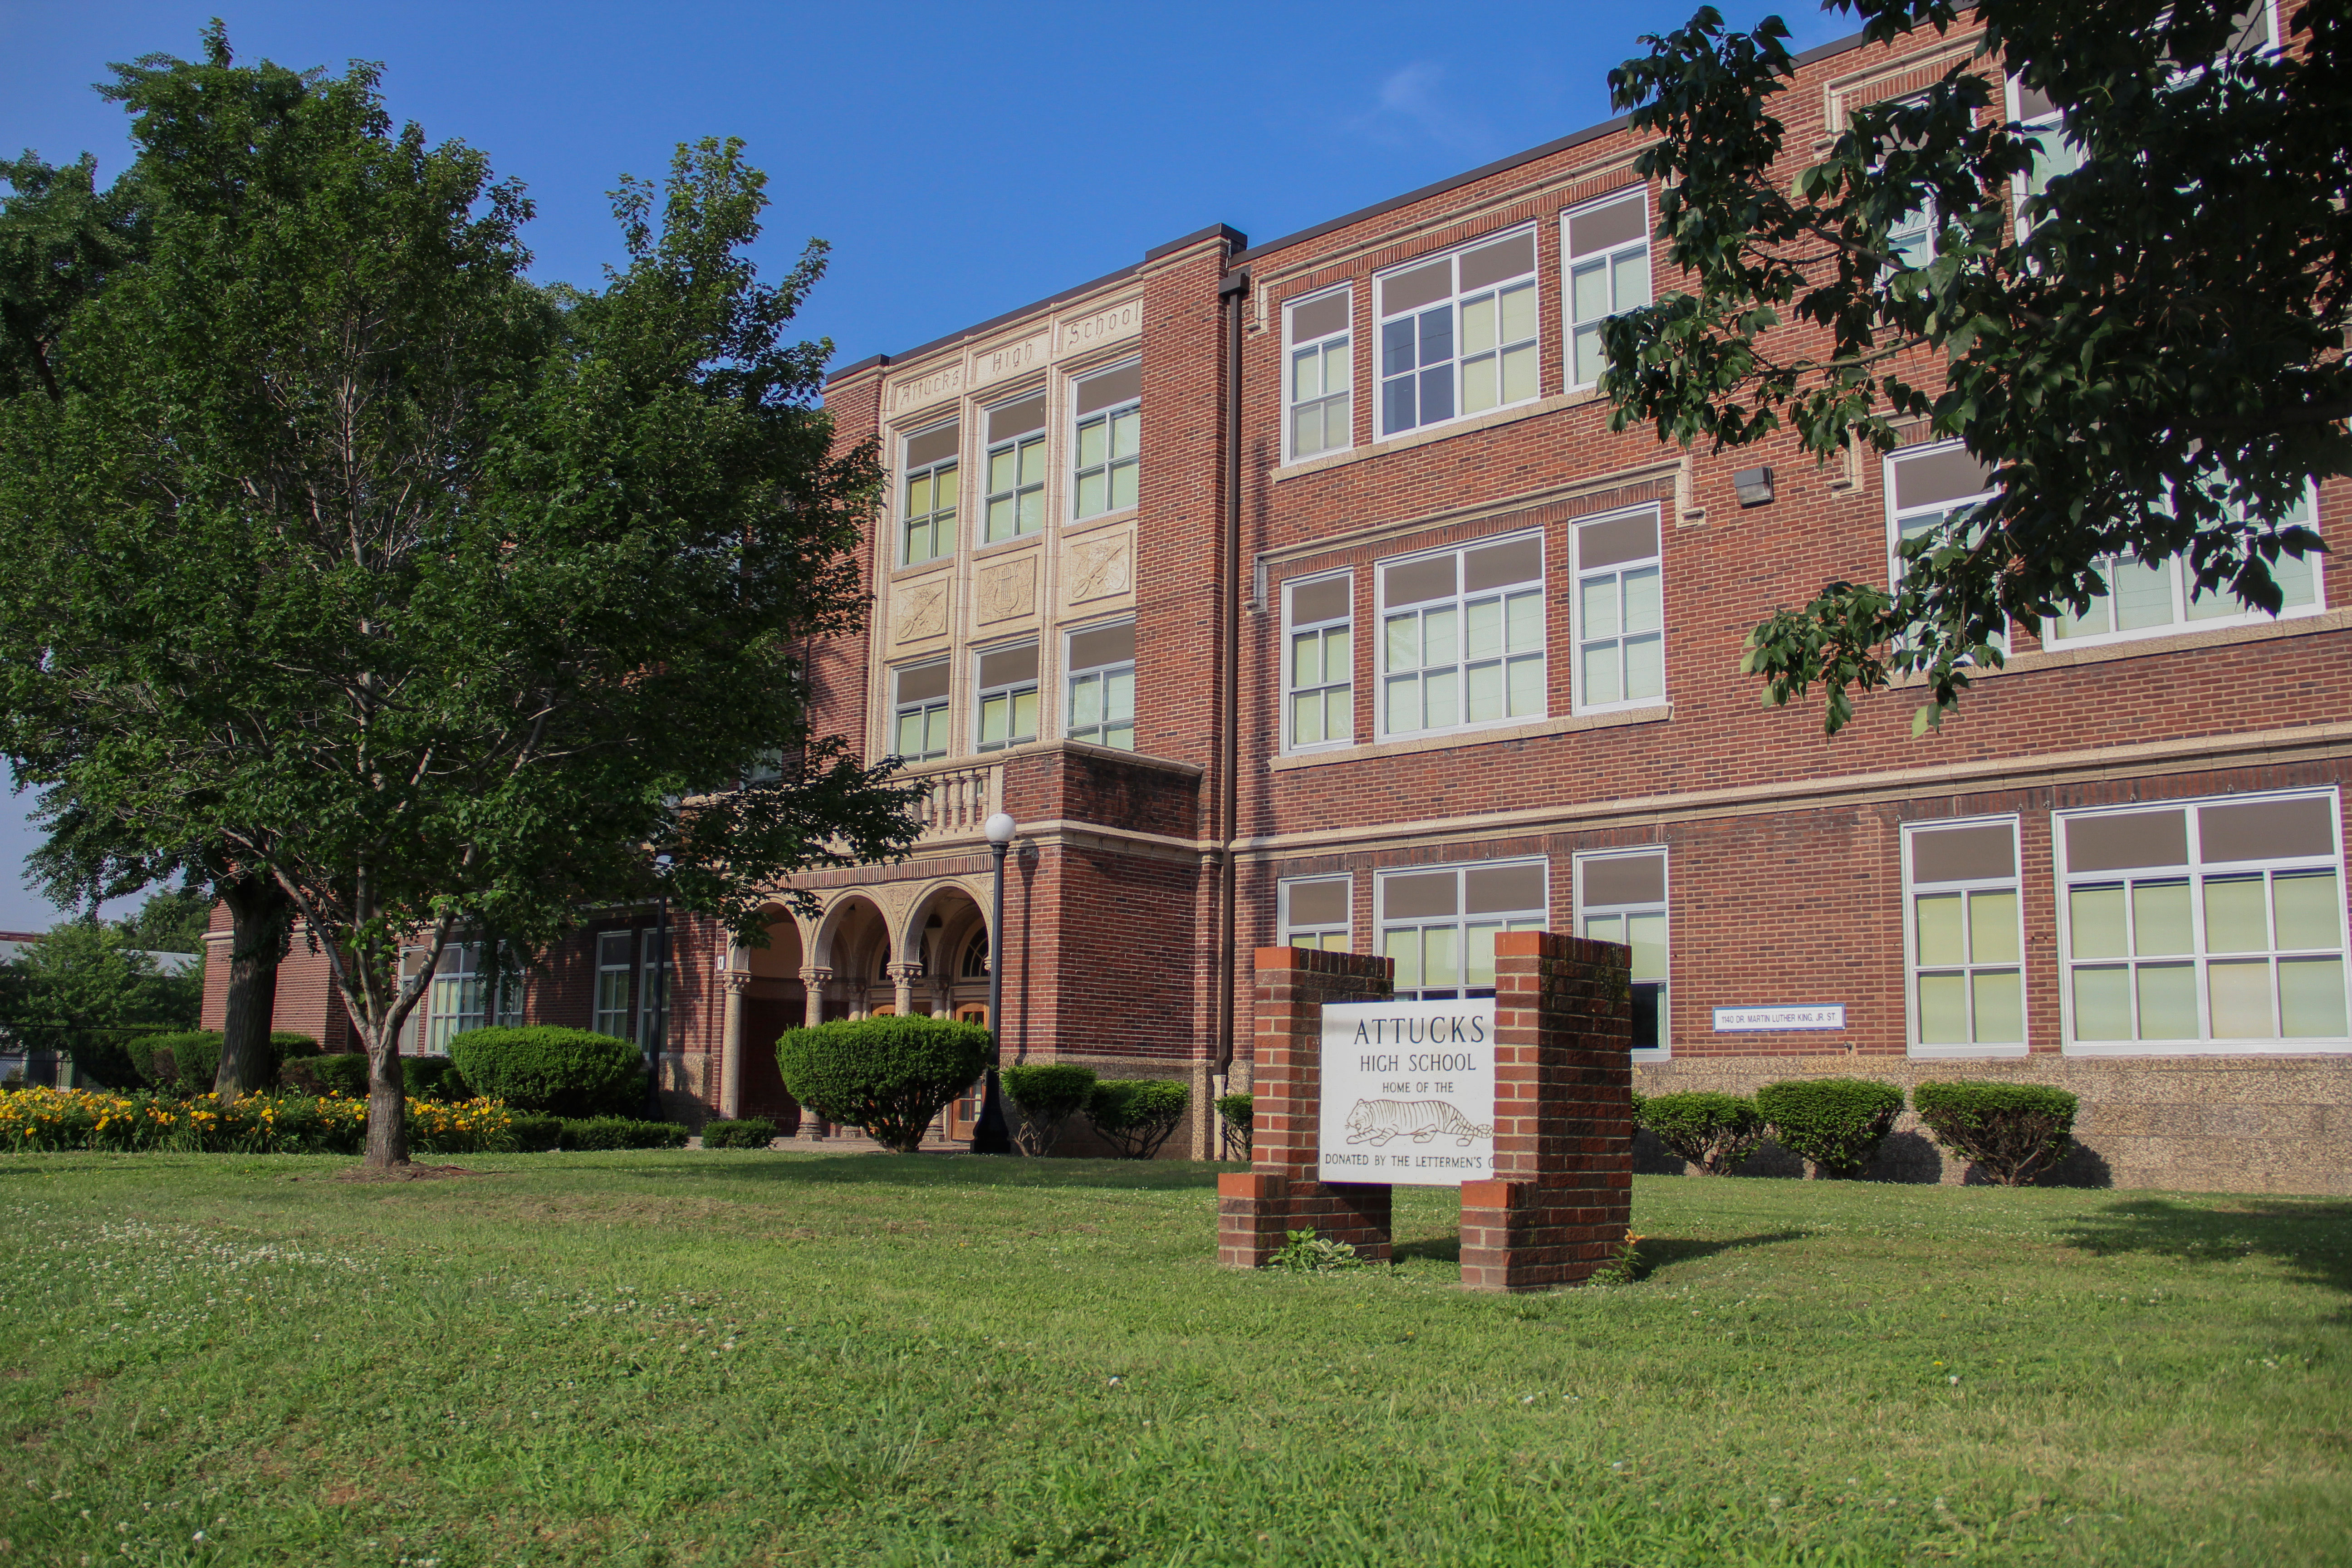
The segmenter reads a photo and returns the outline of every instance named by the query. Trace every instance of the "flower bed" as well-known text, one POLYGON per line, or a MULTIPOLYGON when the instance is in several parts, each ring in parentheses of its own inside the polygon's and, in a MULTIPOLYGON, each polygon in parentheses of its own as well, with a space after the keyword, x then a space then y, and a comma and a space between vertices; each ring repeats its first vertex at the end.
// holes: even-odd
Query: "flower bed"
MULTIPOLYGON (((365 1143, 367 1105, 365 1100, 338 1095, 251 1095, 230 1104, 211 1094, 187 1099, 146 1092, 122 1094, 102 1090, 29 1089, 0 1095, 0 1151, 37 1152, 92 1150, 299 1153, 357 1153, 365 1143)), ((513 1114, 501 1101, 480 1100, 454 1103, 412 1098, 406 1102, 411 1148, 421 1153, 499 1152, 511 1148, 513 1114)))

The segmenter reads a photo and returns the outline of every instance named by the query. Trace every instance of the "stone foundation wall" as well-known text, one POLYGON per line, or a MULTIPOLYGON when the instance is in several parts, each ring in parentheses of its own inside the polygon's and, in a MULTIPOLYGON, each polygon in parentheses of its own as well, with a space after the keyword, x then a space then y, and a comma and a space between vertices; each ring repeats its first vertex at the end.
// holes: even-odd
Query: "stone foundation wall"
MULTIPOLYGON (((1880 1078, 1908 1089, 1923 1080, 1979 1080, 2042 1084, 2072 1091, 2081 1099, 2074 1154, 2046 1180, 2063 1184, 2201 1191, 2320 1194, 2352 1194, 2352 1056, 2147 1058, 2037 1057, 2007 1061, 1929 1061, 1839 1055, 1685 1058, 1635 1066, 1634 1089, 1645 1096, 1699 1090, 1750 1095, 1768 1083, 1790 1078, 1843 1076, 1880 1078)), ((1874 1179, 1958 1184, 1969 1180, 1969 1167, 1937 1146, 1906 1109, 1871 1173, 1874 1179)), ((1741 1171, 1749 1175, 1802 1175, 1802 1163, 1769 1142, 1741 1171)), ((1644 1132, 1636 1139, 1636 1170, 1654 1173, 1688 1169, 1644 1132)))

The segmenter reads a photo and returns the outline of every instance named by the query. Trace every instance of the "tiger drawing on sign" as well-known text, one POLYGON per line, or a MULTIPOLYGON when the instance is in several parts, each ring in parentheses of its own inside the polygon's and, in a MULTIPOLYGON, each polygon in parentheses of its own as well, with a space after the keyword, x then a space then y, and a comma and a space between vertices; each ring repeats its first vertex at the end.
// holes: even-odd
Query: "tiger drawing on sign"
POLYGON ((1378 1148, 1400 1134, 1423 1145, 1441 1133, 1454 1136, 1458 1145, 1466 1146, 1475 1139, 1492 1136, 1492 1126, 1471 1123, 1456 1106, 1443 1100, 1402 1100, 1381 1099, 1358 1100, 1347 1117, 1348 1145, 1368 1142, 1378 1148))

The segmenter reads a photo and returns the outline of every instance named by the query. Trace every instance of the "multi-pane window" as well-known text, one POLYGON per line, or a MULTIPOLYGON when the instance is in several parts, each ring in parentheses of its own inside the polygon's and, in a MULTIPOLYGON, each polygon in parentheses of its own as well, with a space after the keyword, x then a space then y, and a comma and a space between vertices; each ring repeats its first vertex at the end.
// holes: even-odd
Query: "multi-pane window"
POLYGON ((1072 633, 1067 639, 1067 707, 1065 737, 1127 750, 1135 749, 1135 679, 1136 629, 1133 621, 1072 633))
POLYGON ((1079 380, 1073 385, 1076 424, 1073 459, 1073 515, 1077 521, 1130 508, 1137 504, 1139 458, 1140 363, 1129 363, 1079 380))
MULTIPOLYGON (((2053 644, 2074 644, 2096 639, 2122 640, 2200 625, 2256 623, 2271 619, 2267 613, 2250 606, 2226 587, 2199 593, 2186 562, 2177 557, 2152 566, 2134 557, 2099 557, 2094 564, 2109 586, 2079 615, 2065 607, 2045 625, 2045 637, 2053 644)), ((2272 576, 2283 594, 2282 616, 2315 612, 2320 606, 2320 585, 2315 559, 2281 554, 2271 565, 2272 576)), ((2307 491, 2280 521, 2280 525, 2310 526, 2314 509, 2307 491)))
POLYGON ((956 543, 960 424, 952 422, 910 437, 906 442, 900 533, 900 563, 919 564, 953 552, 956 543))
POLYGON ((1394 961, 1395 998, 1433 1000, 1492 995, 1494 987, 1496 935, 1503 931, 1547 929, 1547 863, 1540 859, 1381 874, 1378 882, 1381 952, 1394 961))
POLYGON ((1575 530, 1577 637, 1576 702, 1579 712, 1656 702, 1664 697, 1664 665, 1658 512, 1654 507, 1582 524, 1575 530))
POLYGON ((1286 584, 1287 651, 1285 670, 1288 746, 1296 750, 1347 742, 1353 739, 1351 574, 1340 574, 1286 584))
POLYGON ((2061 816, 2062 925, 2069 1051, 2352 1049, 2347 1035, 2344 888, 2337 796, 2330 790, 2061 816))
MULTIPOLYGON (((1940 228, 1935 202, 1931 196, 1890 226, 1886 239, 1887 247, 1904 268, 1914 269, 1926 267, 1937 254, 1937 235, 1940 228)), ((1895 109, 1916 106, 1927 101, 1922 95, 1894 101, 1886 107, 1895 109)))
POLYGON ((908 762, 922 762, 946 756, 949 744, 950 665, 944 659, 894 669, 892 752, 908 762))
POLYGON ((976 724, 977 750, 989 751, 1036 740, 1038 732, 1039 647, 1034 642, 982 653, 978 658, 976 724))
POLYGON ((1994 491, 1990 473, 1981 462, 1956 442, 1897 452, 1886 459, 1886 488, 1889 509, 1889 585, 1899 588, 1904 575, 1903 545, 1934 533, 1952 515, 1992 498, 1994 491))
POLYGON ((1663 1058, 1667 1052, 1668 935, 1665 854, 1654 851, 1584 855, 1576 861, 1577 930, 1585 937, 1625 944, 1632 949, 1632 1049, 1663 1058))
POLYGON ((1344 289, 1286 307, 1288 356, 1286 392, 1290 458, 1293 461, 1352 446, 1351 395, 1352 362, 1350 328, 1351 293, 1344 289))
POLYGON ((2023 944, 2015 820, 2002 820, 1909 826, 1904 837, 1909 920, 1906 935, 1909 969, 1912 1053, 1927 1057, 2023 1055, 2026 1048, 2022 971, 2023 944))
POLYGON ((2045 93, 2011 78, 2016 119, 2023 134, 2036 144, 2032 167, 2015 181, 2016 230, 2021 238, 2032 229, 2034 221, 2025 209, 2030 200, 2046 195, 2050 182, 2082 168, 2084 159, 2084 150, 2063 131, 2062 112, 2045 93))
POLYGON ((1337 952, 1350 950, 1351 879, 1341 876, 1285 879, 1278 884, 1279 918, 1282 945, 1337 952))
POLYGON ((1390 274, 1380 279, 1381 433, 1390 436, 1536 398, 1539 390, 1535 233, 1524 230, 1390 274))
POLYGON ((1381 733, 1395 736, 1543 716, 1546 705, 1541 539, 1533 534, 1381 565, 1381 733))
POLYGON ((1567 216, 1565 242, 1570 339, 1570 384, 1579 387, 1596 385, 1606 362, 1601 337, 1601 323, 1609 317, 1652 302, 1646 193, 1638 190, 1587 206, 1567 216))
POLYGON ((990 409, 986 415, 988 441, 983 543, 993 543, 1039 531, 1044 523, 1047 411, 1045 395, 1040 394, 990 409))
POLYGON ((597 1033, 626 1040, 631 1035, 633 931, 607 931, 598 936, 592 1029, 597 1033))
POLYGON ((638 995, 638 1045, 650 1055, 667 1047, 670 989, 673 967, 666 928, 656 926, 641 931, 638 995))
MULTIPOLYGON (((444 947, 419 1012, 422 1021, 415 1047, 421 1055, 446 1055, 455 1036, 496 1023, 502 1026, 520 1024, 523 1014, 524 978, 509 954, 506 966, 495 964, 486 943, 451 942, 444 947)), ((422 968, 423 950, 416 951, 413 966, 422 968)))

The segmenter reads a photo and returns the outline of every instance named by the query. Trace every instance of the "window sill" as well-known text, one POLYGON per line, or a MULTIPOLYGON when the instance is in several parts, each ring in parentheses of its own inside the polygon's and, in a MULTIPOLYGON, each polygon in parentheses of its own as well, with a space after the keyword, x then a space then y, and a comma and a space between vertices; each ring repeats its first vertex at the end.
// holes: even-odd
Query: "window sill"
POLYGON ((1139 504, 1126 507, 1066 521, 1062 527, 1065 534, 1091 530, 1133 518, 1139 512, 1139 504))
POLYGON ((1268 762, 1268 770, 1274 772, 1376 759, 1668 721, 1673 716, 1671 703, 1644 708, 1559 718, 1487 729, 1450 731, 1441 734, 1280 756, 1268 762))
MULTIPOLYGON (((2013 654, 2000 669, 1970 668, 1971 683, 2036 670, 2100 664, 2116 660, 2269 640, 2352 628, 2352 610, 2337 608, 2269 620, 2168 632, 2087 646, 2063 645, 2013 654)), ((1895 684, 1906 687, 1924 684, 1926 677, 1913 674, 1895 684)))
POLYGON ((1012 551, 1023 546, 1036 546, 1042 544, 1045 537, 1045 531, 1042 526, 1037 530, 1019 534, 1008 539, 974 544, 969 552, 975 559, 986 555, 1012 551))
POLYGON ((1373 442, 1366 446, 1302 459, 1275 469, 1272 478, 1277 482, 1415 447, 1454 437, 1479 431, 1600 400, 1598 390, 1589 389, 1543 398, 1373 442))
POLYGON ((2006 1045, 1948 1044, 1912 1044, 1906 1048, 1910 1058, 1937 1060, 2023 1058, 2029 1055, 2029 1047, 2023 1044, 2006 1045))
POLYGON ((2339 1040, 2263 1040, 2241 1042, 2189 1041, 2181 1042, 2124 1041, 2067 1042, 2062 1051, 2067 1057, 2158 1057, 2352 1055, 2352 1038, 2339 1040))
POLYGON ((889 580, 894 586, 930 575, 940 575, 952 572, 957 556, 950 554, 933 558, 917 564, 895 566, 890 570, 889 580))

